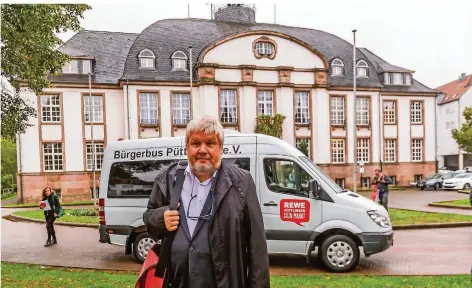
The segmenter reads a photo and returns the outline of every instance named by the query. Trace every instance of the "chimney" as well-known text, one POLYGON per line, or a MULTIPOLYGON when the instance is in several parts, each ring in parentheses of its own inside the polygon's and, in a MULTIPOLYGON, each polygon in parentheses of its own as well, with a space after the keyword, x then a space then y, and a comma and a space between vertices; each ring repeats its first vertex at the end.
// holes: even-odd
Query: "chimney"
POLYGON ((255 20, 255 5, 241 4, 228 4, 224 5, 220 4, 221 5, 215 5, 215 9, 214 18, 215 21, 232 22, 247 24, 252 24, 256 23, 255 20))
POLYGON ((458 82, 460 82, 464 81, 466 77, 466 73, 461 73, 461 75, 459 77, 458 82))

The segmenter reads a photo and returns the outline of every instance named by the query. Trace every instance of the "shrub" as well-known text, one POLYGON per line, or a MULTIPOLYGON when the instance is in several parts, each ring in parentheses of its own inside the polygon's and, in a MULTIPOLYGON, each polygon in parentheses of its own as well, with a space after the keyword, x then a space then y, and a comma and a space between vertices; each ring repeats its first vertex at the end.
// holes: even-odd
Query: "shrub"
POLYGON ((98 209, 73 209, 70 213, 70 215, 75 216, 98 216, 98 209))

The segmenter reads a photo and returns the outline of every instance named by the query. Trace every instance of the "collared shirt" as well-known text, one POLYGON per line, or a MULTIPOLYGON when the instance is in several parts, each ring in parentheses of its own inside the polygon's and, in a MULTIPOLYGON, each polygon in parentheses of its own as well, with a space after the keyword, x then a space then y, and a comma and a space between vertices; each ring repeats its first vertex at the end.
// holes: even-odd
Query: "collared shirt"
POLYGON ((210 190, 212 186, 213 181, 216 175, 216 171, 210 178, 203 182, 200 182, 198 178, 194 175, 189 164, 185 171, 185 179, 181 195, 182 204, 185 212, 185 216, 187 220, 188 228, 191 236, 193 236, 194 231, 199 220, 188 219, 187 215, 193 217, 199 217, 208 196, 210 190), (197 197, 191 201, 191 205, 189 208, 189 203, 193 195, 197 197))

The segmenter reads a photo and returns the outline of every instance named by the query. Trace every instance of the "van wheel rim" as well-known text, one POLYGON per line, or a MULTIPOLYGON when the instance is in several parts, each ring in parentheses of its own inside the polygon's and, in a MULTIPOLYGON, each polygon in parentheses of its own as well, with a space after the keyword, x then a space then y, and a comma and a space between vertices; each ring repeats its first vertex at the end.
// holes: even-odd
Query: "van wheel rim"
POLYGON ((336 241, 329 246, 327 250, 327 257, 330 264, 336 267, 342 268, 348 266, 352 261, 354 257, 354 252, 352 248, 348 243, 341 241, 336 241))
POLYGON ((144 259, 147 257, 148 252, 152 247, 155 243, 155 241, 151 238, 142 238, 138 243, 138 252, 140 256, 144 259))

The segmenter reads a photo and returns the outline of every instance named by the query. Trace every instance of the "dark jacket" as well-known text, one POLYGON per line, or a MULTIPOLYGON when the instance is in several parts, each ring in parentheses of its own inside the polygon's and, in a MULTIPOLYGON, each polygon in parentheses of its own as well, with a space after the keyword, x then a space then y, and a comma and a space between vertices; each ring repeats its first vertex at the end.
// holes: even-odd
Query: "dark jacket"
MULTIPOLYGON (((44 211, 44 214, 47 218, 48 213, 55 213, 59 214, 61 206, 58 198, 57 195, 54 194, 50 194, 47 198, 47 200, 50 206, 53 210, 48 211, 44 211)), ((46 200, 46 198, 43 198, 42 201, 46 200)))
MULTIPOLYGON (((268 253, 262 215, 254 182, 249 172, 222 161, 221 169, 215 191, 215 208, 214 215, 211 220, 208 238, 212 257, 215 280, 218 287, 226 287, 237 288, 254 287, 261 288, 270 287, 268 253)), ((171 166, 156 177, 152 192, 148 204, 148 208, 143 217, 148 233, 158 239, 164 238, 169 233, 166 229, 163 216, 170 202, 169 197, 170 193, 169 189, 172 184, 176 174, 176 166, 171 166)), ((181 212, 180 218, 185 217, 181 212)))
POLYGON ((389 192, 389 188, 388 185, 392 184, 392 181, 390 177, 384 174, 379 178, 381 179, 375 179, 380 194, 381 193, 387 193, 389 192), (383 179, 385 182, 386 183, 379 182, 383 179))

